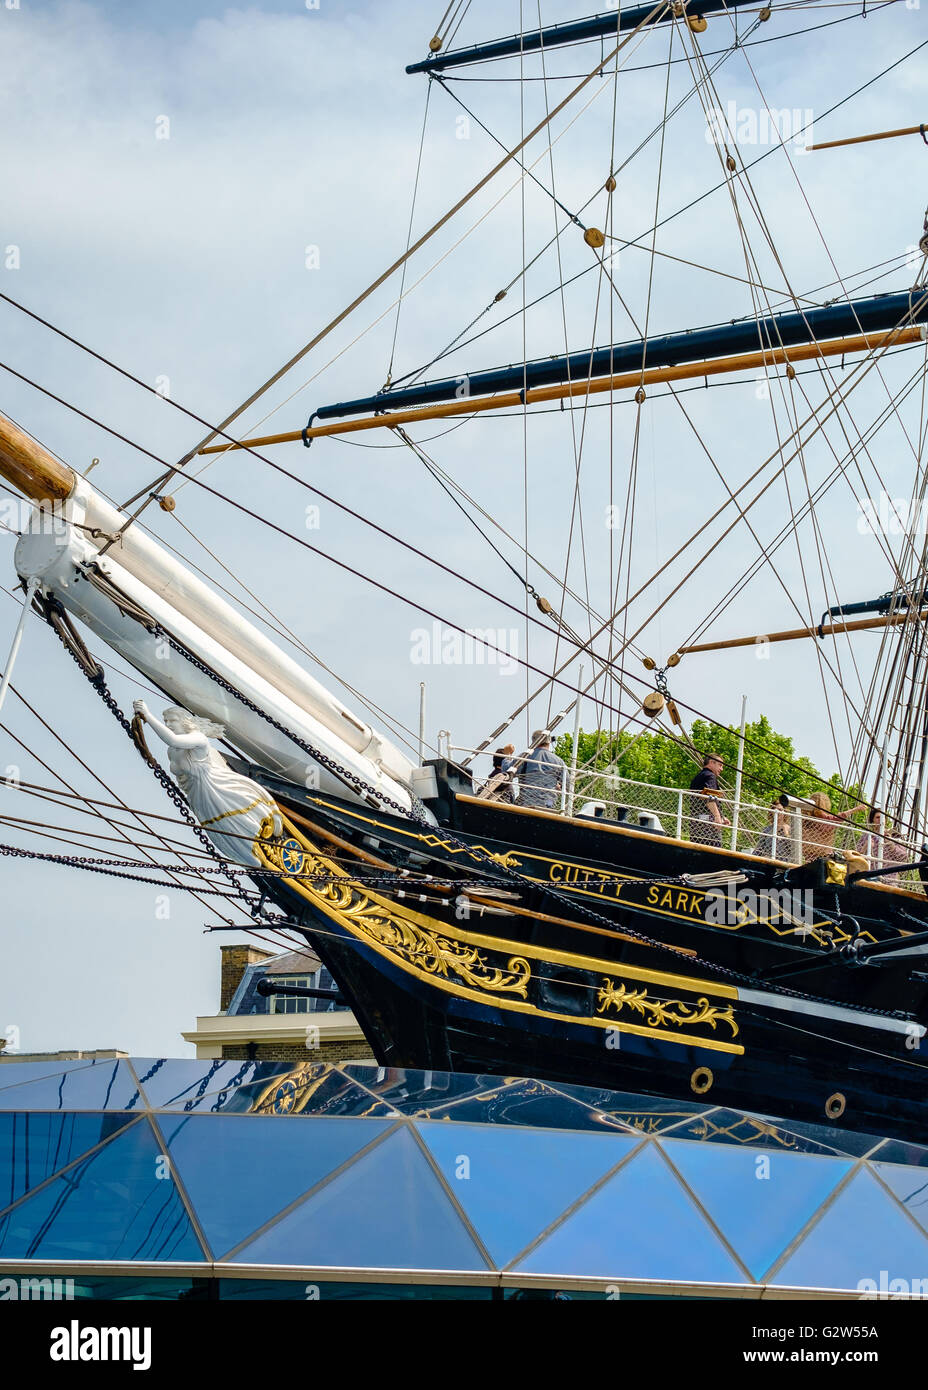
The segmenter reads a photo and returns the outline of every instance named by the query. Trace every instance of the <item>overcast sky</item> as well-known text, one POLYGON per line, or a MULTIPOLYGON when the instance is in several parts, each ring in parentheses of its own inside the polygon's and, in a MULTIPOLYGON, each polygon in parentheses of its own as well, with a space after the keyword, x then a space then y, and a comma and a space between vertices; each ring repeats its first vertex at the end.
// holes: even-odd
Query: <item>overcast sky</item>
MULTIPOLYGON (((0 289, 210 421, 236 406, 399 254, 406 242, 428 83, 403 68, 426 53, 442 4, 394 3, 130 4, 3 0, 0 289)), ((258 433, 300 428, 318 405, 375 392, 387 378, 422 370, 456 338, 484 334, 423 373, 446 376, 540 356, 743 317, 769 302, 781 307, 909 286, 924 213, 925 150, 917 138, 815 153, 775 148, 737 189, 740 226, 726 188, 672 217, 723 177, 702 106, 692 98, 631 158, 693 86, 692 49, 664 28, 629 46, 618 84, 598 77, 525 156, 546 191, 508 168, 412 260, 397 326, 394 277, 244 419, 258 433), (657 250, 621 249, 609 289, 581 235, 561 209, 645 247, 658 209, 657 250), (748 285, 742 230, 748 239, 764 291, 748 285), (611 213, 603 186, 612 162, 619 172, 611 213)), ((366 435, 363 448, 331 439, 272 451, 296 482, 243 455, 211 465, 204 481, 321 548, 313 555, 192 485, 180 488, 176 514, 147 513, 152 530, 234 591, 240 581, 339 676, 414 729, 420 680, 428 682, 428 739, 447 728, 461 746, 481 740, 525 695, 524 670, 416 663, 426 616, 328 562, 333 555, 464 628, 499 628, 506 649, 545 668, 554 645, 518 619, 522 587, 408 450, 366 435), (491 601, 314 496, 307 481, 493 591, 491 601)), ((789 389, 757 380, 650 396, 640 412, 625 392, 614 405, 417 428, 435 460, 518 540, 528 524, 529 579, 581 629, 590 623, 538 561, 605 613, 610 606, 630 471, 636 463, 630 568, 633 591, 715 508, 777 448, 777 439, 827 396, 829 383, 810 373, 789 389), (579 458, 581 510, 570 521, 579 458)), ((218 1007, 219 937, 202 933, 216 914, 183 894, 144 888, 67 869, 4 860, 0 1031, 17 1026, 23 1051, 116 1046, 137 1054, 187 1054, 180 1032, 218 1007)), ((914 124, 924 115, 925 48, 828 116, 829 109, 928 37, 924 7, 901 0, 861 18, 853 5, 779 11, 716 69, 710 103, 733 109, 743 164, 773 148, 765 104, 789 135, 811 117, 817 141, 914 124)), ((20 658, 10 696, 0 762, 34 784, 58 785, 168 816, 173 810, 100 702, 47 630, 30 624, 20 658)), ((877 539, 860 534, 853 486, 908 497, 915 472, 920 400, 915 392, 828 496, 817 537, 808 526, 778 553, 777 570, 804 615, 886 591, 892 576, 877 539)), ((763 662, 751 651, 688 659, 673 675, 674 695, 723 722, 737 722, 742 692, 828 774, 846 758, 851 727, 838 716, 832 740, 813 651, 780 646, 763 662)), ((0 360, 170 462, 203 434, 195 423, 0 302, 0 360)), ((462 71, 450 89, 505 145, 512 145, 599 60, 600 44, 547 55, 526 60, 521 87, 518 61, 462 71)), ((80 470, 99 457, 92 481, 123 501, 155 477, 153 461, 8 374, 0 372, 0 407, 80 470)), ((751 516, 765 544, 919 366, 921 348, 888 361, 854 393, 852 416, 833 417, 751 516)), ((447 92, 432 84, 413 225, 420 233, 495 163, 501 149, 447 92)), ((713 554, 643 631, 637 647, 661 661, 680 644, 759 553, 744 526, 720 542, 721 522, 691 552, 713 554)), ((769 568, 712 626, 718 637, 796 626, 798 616, 769 568)), ((520 5, 473 0, 456 44, 517 31, 520 5)), ((76 827, 91 819, 2 788, 3 814, 76 827)), ((687 573, 683 560, 648 588, 631 613, 632 632, 687 573)), ((65 851, 36 825, 1 832, 8 843, 65 851)), ((707 55, 730 45, 731 21, 718 17, 697 42, 707 55)), ((12 596, 0 594, 0 663, 17 618, 12 596)), ((542 23, 576 17, 589 4, 545 1, 542 23)), ((549 714, 546 696, 513 729, 516 742, 549 714)), ((110 683, 124 710, 141 691, 115 669, 110 683)), ((2 585, 13 588, 12 537, 1 534, 2 585)), ((863 676, 875 646, 865 637, 852 649, 863 676)), ((518 546, 488 529, 518 569, 518 546)), ((524 4, 524 28, 538 24, 538 6, 524 4)))

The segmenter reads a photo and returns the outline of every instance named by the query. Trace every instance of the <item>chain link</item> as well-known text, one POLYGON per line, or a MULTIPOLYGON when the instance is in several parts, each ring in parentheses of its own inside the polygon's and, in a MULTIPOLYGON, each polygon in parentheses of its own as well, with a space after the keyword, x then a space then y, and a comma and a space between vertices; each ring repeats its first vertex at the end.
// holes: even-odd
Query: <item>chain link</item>
MULTIPOLYGON (((55 863, 67 867, 96 872, 105 875, 161 887, 186 890, 187 886, 171 880, 161 880, 149 876, 124 872, 106 865, 120 861, 107 861, 94 858, 35 851, 0 844, 0 856, 55 863)), ((233 895, 225 889, 207 887, 198 885, 195 890, 190 887, 189 891, 232 899, 233 895)), ((236 896, 246 902, 249 913, 254 911, 253 904, 258 895, 248 893, 237 886, 236 896)))

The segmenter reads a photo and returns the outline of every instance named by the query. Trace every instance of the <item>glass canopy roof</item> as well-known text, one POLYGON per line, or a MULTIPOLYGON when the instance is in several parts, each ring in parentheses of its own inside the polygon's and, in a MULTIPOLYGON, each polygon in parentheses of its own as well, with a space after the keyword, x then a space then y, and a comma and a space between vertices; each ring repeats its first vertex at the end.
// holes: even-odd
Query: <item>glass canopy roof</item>
POLYGON ((706 1295, 889 1290, 897 1279, 928 1292, 928 1147, 817 1126, 780 1122, 699 1103, 682 1103, 522 1079, 391 1070, 365 1064, 122 1059, 0 1063, 0 1276, 13 1270, 111 1268, 145 1275, 344 1279, 441 1283, 680 1292, 706 1295))

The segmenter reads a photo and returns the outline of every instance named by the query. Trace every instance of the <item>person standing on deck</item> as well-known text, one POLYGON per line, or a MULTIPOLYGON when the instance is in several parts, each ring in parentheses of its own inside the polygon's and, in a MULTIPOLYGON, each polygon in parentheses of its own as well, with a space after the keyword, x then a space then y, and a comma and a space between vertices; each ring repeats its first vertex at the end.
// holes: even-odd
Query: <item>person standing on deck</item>
MULTIPOLYGON (((871 868, 883 867, 892 863, 904 863, 912 857, 894 829, 892 823, 886 820, 879 808, 871 807, 868 812, 868 819, 863 833, 858 840, 855 847, 856 852, 868 860, 871 868)), ((891 884, 903 882, 898 875, 887 875, 880 881, 891 884)))
POLYGON ((781 792, 773 801, 770 808, 770 818, 753 849, 752 853, 759 856, 788 860, 791 856, 791 843, 789 817, 789 797, 781 792))
POLYGON ((533 751, 526 757, 518 773, 520 787, 518 806, 551 809, 555 807, 556 793, 563 787, 567 769, 562 759, 551 750, 551 735, 543 729, 532 734, 533 751))
POLYGON ((835 851, 835 837, 837 829, 857 813, 868 808, 866 803, 861 803, 842 812, 832 812, 829 794, 817 792, 807 798, 812 808, 810 814, 804 814, 802 829, 803 857, 806 862, 817 858, 826 857, 835 851))
POLYGON ((730 822, 722 816, 718 795, 712 795, 719 790, 718 778, 724 768, 723 759, 717 754, 707 754, 704 759, 703 768, 693 779, 690 785, 691 803, 690 837, 694 842, 721 848, 721 828, 730 822))
MULTIPOLYGON (((497 749, 492 758, 493 774, 508 774, 514 760, 515 746, 510 743, 497 749)), ((518 780, 510 776, 509 780, 500 784, 494 799, 500 802, 512 804, 517 797, 518 787, 518 780)))

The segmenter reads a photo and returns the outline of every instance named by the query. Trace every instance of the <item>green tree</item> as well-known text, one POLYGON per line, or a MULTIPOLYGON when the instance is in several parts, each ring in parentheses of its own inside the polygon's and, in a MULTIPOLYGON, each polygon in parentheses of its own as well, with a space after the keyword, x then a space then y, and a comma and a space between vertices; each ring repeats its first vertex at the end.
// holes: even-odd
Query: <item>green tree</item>
MULTIPOLYGON (((606 731, 580 732, 578 742, 578 766, 587 774, 600 770, 654 786, 687 787, 705 753, 717 753, 725 760, 724 784, 733 785, 738 753, 739 729, 696 719, 688 736, 700 756, 698 764, 682 745, 660 731, 611 734, 606 731)), ((797 753, 791 738, 776 731, 764 715, 746 725, 742 787, 742 795, 745 801, 769 802, 779 791, 802 797, 826 789, 837 811, 860 799, 856 787, 843 792, 837 773, 826 782, 809 758, 797 753)), ((572 734, 563 734, 556 742, 556 751, 569 765, 572 755, 572 734)), ((596 796, 596 790, 586 782, 586 795, 596 796)))

